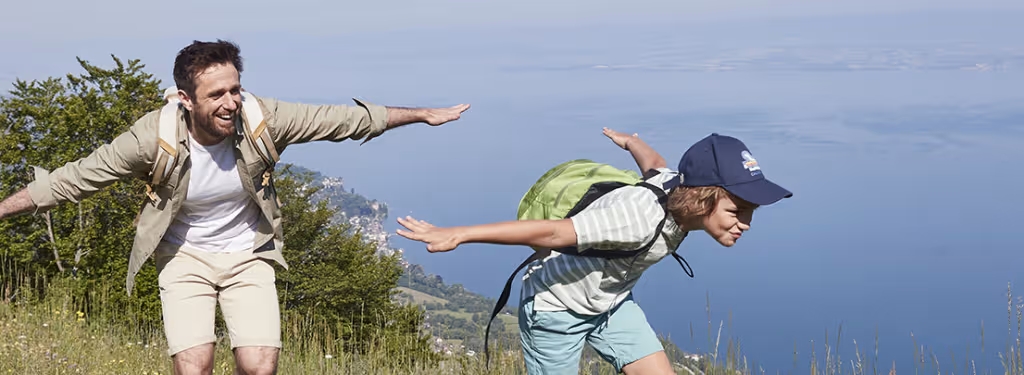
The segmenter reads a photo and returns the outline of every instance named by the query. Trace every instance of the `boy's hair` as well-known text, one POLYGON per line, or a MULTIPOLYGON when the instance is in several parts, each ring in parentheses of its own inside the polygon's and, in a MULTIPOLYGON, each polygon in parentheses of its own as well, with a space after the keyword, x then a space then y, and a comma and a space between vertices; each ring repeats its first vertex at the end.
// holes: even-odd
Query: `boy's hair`
POLYGON ((758 205, 746 201, 738 197, 719 186, 699 186, 693 187, 683 186, 679 186, 672 189, 668 195, 668 207, 669 211, 681 217, 690 218, 705 217, 713 213, 720 199, 724 197, 729 197, 736 203, 739 209, 756 209, 758 205))
POLYGON ((173 69, 173 77, 176 87, 184 91, 190 96, 195 96, 195 78, 199 73, 213 65, 231 63, 240 74, 243 70, 239 47, 234 43, 218 39, 216 42, 204 42, 196 41, 180 50, 176 57, 173 69))

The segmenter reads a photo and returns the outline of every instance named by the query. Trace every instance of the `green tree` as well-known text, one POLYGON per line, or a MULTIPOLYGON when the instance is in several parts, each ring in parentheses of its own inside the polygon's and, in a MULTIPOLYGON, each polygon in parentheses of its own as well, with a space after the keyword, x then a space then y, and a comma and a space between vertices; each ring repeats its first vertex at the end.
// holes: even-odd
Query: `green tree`
POLYGON ((290 266, 289 270, 279 272, 277 277, 282 308, 289 317, 316 324, 344 342, 348 351, 363 352, 373 346, 390 351, 389 356, 397 361, 405 360, 432 359, 427 335, 422 333, 423 313, 417 306, 399 304, 393 298, 397 292, 398 281, 402 271, 397 254, 386 256, 376 254, 376 245, 363 239, 359 232, 346 223, 333 223, 332 220, 338 209, 329 207, 326 199, 313 203, 312 197, 320 188, 312 183, 314 173, 295 171, 287 163, 275 172, 275 185, 283 205, 285 247, 284 254, 290 266))
MULTIPOLYGON (((114 68, 104 69, 81 59, 77 60, 85 72, 78 75, 68 74, 63 79, 52 77, 42 81, 16 81, 9 97, 0 98, 0 194, 6 197, 27 185, 33 178, 33 165, 51 170, 86 156, 130 127, 138 117, 161 106, 160 81, 144 71, 144 65, 137 60, 124 61, 114 56, 114 68)), ((0 256, 36 278, 73 277, 78 291, 85 297, 87 291, 123 289, 127 269, 126 254, 130 251, 134 233, 132 222, 142 201, 143 183, 137 180, 124 179, 76 203, 63 204, 41 215, 31 215, 0 221, 0 256)), ((160 310, 153 269, 138 275, 139 285, 134 299, 122 293, 109 293, 107 303, 118 308, 121 322, 158 323, 160 310)), ((37 285, 37 292, 43 293, 42 285, 37 285)))

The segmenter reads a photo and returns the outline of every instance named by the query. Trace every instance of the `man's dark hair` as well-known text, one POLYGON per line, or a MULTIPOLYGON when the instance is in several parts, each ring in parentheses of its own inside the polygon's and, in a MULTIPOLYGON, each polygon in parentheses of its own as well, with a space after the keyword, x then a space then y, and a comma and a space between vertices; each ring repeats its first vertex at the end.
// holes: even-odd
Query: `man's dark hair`
POLYGON ((204 42, 196 41, 180 50, 176 57, 173 69, 173 78, 177 88, 183 90, 190 96, 195 96, 195 76, 211 66, 226 63, 232 63, 240 75, 243 70, 239 47, 234 43, 218 39, 216 42, 204 42))

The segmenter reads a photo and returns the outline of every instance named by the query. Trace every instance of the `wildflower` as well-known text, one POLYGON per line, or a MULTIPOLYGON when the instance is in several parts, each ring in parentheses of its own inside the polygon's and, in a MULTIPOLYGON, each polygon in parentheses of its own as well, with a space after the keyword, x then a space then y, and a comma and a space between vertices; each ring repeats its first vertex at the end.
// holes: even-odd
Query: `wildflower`
POLYGON ((326 354, 325 357, 327 359, 332 359, 333 357, 332 355, 328 354, 326 354))

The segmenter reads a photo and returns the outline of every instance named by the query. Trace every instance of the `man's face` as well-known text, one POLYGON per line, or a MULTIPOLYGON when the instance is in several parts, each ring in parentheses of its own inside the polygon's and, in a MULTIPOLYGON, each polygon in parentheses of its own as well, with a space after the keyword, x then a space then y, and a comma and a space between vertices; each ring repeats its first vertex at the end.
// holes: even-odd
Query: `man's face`
POLYGON ((188 97, 184 91, 179 90, 179 95, 185 108, 189 110, 193 126, 193 134, 202 144, 216 144, 232 134, 235 130, 234 122, 241 105, 241 87, 238 72, 231 63, 214 65, 199 73, 195 79, 196 86, 194 97, 188 97))

